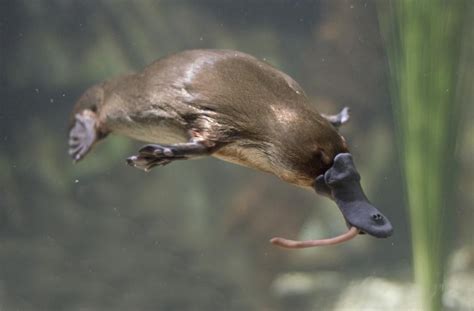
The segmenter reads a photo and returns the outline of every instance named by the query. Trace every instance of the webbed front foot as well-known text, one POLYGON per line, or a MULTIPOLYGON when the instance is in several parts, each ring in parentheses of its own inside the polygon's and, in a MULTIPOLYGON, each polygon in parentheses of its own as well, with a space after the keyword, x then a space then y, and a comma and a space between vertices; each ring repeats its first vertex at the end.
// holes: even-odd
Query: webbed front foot
POLYGON ((134 155, 126 159, 128 165, 138 168, 147 172, 152 168, 156 166, 163 166, 175 160, 182 158, 177 156, 173 150, 171 146, 155 145, 146 145, 141 148, 138 155, 134 155))
POLYGON ((143 146, 139 151, 138 154, 130 157, 126 160, 129 165, 148 172, 152 168, 156 166, 163 166, 168 164, 175 160, 184 160, 199 156, 210 154, 210 148, 198 142, 189 142, 189 143, 170 145, 165 145, 151 144, 143 146))
POLYGON ((126 159, 128 165, 132 166, 139 169, 143 170, 147 173, 152 168, 156 166, 163 166, 170 163, 172 161, 168 159, 161 159, 154 157, 150 157, 139 155, 135 155, 126 159))
POLYGON ((338 114, 334 115, 330 115, 322 114, 322 116, 330 122, 334 127, 338 128, 349 121, 350 115, 349 113, 350 111, 349 107, 344 107, 338 114))

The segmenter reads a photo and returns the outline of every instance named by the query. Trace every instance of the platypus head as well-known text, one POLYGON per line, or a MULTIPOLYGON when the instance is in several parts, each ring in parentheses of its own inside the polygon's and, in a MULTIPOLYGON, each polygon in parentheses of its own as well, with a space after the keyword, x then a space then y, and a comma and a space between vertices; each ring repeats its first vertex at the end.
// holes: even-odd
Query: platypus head
POLYGON ((362 233, 366 233, 378 238, 385 238, 391 236, 393 229, 389 220, 377 209, 368 201, 360 185, 360 176, 355 167, 352 157, 350 153, 340 153, 334 158, 334 162, 331 168, 326 171, 324 175, 318 176, 315 183, 315 190, 319 193, 330 197, 335 201, 342 213, 349 227, 356 227, 362 233))
POLYGON ((359 233, 366 233, 378 238, 385 238, 391 236, 393 232, 392 226, 389 220, 377 209, 370 203, 363 192, 360 183, 360 176, 355 167, 352 157, 350 153, 340 153, 335 156, 332 166, 323 174, 317 177, 314 184, 315 189, 319 194, 327 196, 335 201, 343 215, 349 228, 348 232, 335 238, 320 240, 298 241, 289 240, 281 238, 272 238, 271 243, 288 248, 304 248, 325 245, 334 245, 348 240, 353 238, 359 233))

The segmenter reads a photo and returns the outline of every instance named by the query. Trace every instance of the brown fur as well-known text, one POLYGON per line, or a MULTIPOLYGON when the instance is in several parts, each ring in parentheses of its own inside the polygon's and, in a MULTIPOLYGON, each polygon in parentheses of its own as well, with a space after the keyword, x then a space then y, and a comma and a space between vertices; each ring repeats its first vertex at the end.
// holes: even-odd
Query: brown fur
POLYGON ((93 87, 82 96, 76 105, 74 115, 88 108, 97 113, 97 129, 103 133, 114 132, 151 143, 176 143, 196 139, 218 147, 213 155, 222 159, 275 174, 286 181, 302 186, 311 186, 315 177, 329 168, 335 155, 347 151, 345 143, 334 127, 311 105, 303 90, 292 78, 264 62, 244 53, 227 50, 191 50, 165 57, 148 66, 141 72, 120 77, 93 87))

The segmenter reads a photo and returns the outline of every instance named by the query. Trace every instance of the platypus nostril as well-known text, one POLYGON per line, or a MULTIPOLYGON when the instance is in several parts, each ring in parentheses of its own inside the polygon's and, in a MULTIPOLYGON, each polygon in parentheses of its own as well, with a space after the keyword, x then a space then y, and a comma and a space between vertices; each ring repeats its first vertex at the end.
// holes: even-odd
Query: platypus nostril
POLYGON ((381 214, 377 213, 372 215, 372 219, 377 222, 378 222, 382 221, 384 217, 381 214))

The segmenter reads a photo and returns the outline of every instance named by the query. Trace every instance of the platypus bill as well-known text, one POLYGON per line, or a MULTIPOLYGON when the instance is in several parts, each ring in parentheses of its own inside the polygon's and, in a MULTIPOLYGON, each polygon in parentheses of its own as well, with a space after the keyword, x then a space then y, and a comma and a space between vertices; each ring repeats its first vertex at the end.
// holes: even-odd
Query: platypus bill
POLYGON ((299 186, 314 188, 317 192, 334 200, 340 209, 350 230, 341 236, 326 240, 294 241, 275 237, 271 242, 282 247, 297 248, 336 244, 351 239, 359 233, 365 233, 378 237, 389 237, 392 233, 392 227, 388 219, 369 203, 360 186, 360 178, 343 137, 338 133, 337 127, 349 120, 348 110, 344 109, 337 115, 321 115, 310 103, 302 88, 292 78, 268 64, 242 52, 227 50, 191 50, 174 54, 156 61, 148 66, 141 72, 118 77, 91 87, 79 98, 73 110, 69 135, 69 153, 75 162, 82 159, 96 143, 111 133, 116 133, 149 143, 141 148, 137 154, 126 159, 129 165, 147 171, 156 166, 166 165, 173 161, 191 159, 209 155, 231 162, 273 174, 285 181, 299 186))

